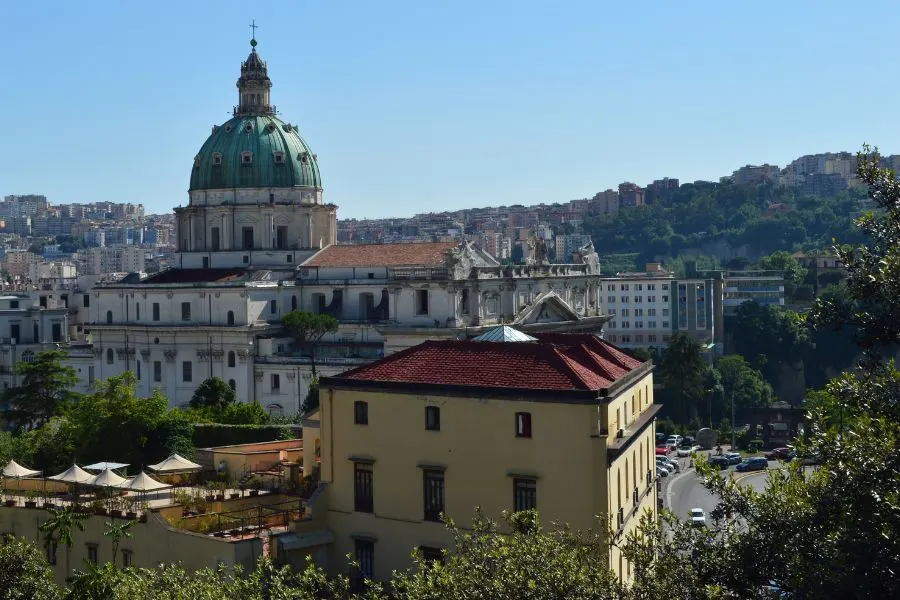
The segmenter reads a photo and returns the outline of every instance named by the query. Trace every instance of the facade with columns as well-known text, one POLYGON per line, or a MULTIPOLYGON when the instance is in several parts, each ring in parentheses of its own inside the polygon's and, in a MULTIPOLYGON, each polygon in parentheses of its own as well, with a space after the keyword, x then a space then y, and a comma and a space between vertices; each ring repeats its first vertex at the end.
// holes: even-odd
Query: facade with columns
POLYGON ((83 309, 93 343, 94 377, 104 378, 130 370, 137 375, 141 395, 161 388, 172 405, 185 405, 202 381, 216 375, 234 388, 239 401, 258 401, 273 414, 298 413, 312 379, 312 357, 299 353, 280 330, 281 316, 294 309, 331 314, 340 321, 340 331, 323 339, 316 349, 315 363, 319 375, 331 376, 429 339, 465 339, 503 322, 526 331, 599 331, 605 320, 601 310, 599 265, 591 247, 583 250, 580 264, 551 265, 539 248, 531 252, 528 265, 505 266, 469 243, 395 244, 360 246, 336 245, 336 206, 325 203, 317 158, 292 124, 280 118, 271 102, 272 82, 254 43, 237 83, 240 101, 229 121, 215 127, 195 157, 191 171, 188 206, 175 208, 178 246, 177 267, 151 276, 135 273, 95 285, 83 309))

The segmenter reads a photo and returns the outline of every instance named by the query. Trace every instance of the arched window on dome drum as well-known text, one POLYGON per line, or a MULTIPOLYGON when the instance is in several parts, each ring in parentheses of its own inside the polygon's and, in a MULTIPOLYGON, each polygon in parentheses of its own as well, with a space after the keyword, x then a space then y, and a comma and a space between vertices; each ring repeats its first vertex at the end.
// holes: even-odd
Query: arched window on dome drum
POLYGON ((113 318, 112 311, 107 311, 106 316, 106 323, 108 324, 112 324, 113 320, 113 318))
POLYGON ((106 360, 107 364, 111 365, 114 364, 114 358, 113 351, 111 348, 106 350, 106 360))
POLYGON ((228 311, 227 314, 227 324, 230 325, 234 325, 235 323, 235 316, 233 311, 228 311))
POLYGON ((232 368, 235 367, 236 363, 235 356, 235 352, 233 351, 229 351, 228 356, 228 367, 232 368))

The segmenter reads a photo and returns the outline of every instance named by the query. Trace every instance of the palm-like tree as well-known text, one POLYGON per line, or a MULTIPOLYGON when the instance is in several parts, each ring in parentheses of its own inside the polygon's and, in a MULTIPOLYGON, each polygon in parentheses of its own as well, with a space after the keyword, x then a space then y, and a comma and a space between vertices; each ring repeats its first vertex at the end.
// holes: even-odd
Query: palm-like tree
POLYGON ((137 521, 131 520, 123 522, 120 526, 110 522, 105 523, 106 528, 103 535, 112 539, 112 563, 115 567, 117 563, 117 555, 120 543, 122 539, 130 538, 132 535, 129 530, 134 526, 137 521))
POLYGON ((84 531, 83 522, 87 515, 78 511, 72 504, 63 508, 50 510, 51 515, 49 519, 39 526, 39 530, 45 533, 45 547, 49 548, 55 541, 57 546, 61 543, 66 545, 66 577, 69 577, 69 569, 70 551, 73 544, 73 535, 74 530, 84 531))

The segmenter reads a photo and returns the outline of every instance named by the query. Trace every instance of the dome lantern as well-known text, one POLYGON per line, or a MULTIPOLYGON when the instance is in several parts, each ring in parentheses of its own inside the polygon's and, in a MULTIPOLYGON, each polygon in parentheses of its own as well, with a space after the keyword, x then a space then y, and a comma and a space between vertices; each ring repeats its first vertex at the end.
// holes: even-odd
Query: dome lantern
POLYGON ((257 42, 254 36, 250 43, 251 47, 251 52, 246 61, 241 64, 241 74, 236 84, 239 91, 239 104, 234 110, 234 116, 258 116, 275 114, 275 107, 271 105, 270 96, 272 84, 267 72, 267 65, 260 57, 256 50, 257 42))

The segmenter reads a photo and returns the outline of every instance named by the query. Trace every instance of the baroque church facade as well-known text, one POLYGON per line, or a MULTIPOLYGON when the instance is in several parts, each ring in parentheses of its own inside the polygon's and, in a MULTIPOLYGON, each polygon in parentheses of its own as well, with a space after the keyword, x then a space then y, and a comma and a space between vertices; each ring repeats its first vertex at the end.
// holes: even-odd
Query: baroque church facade
POLYGON ((469 339, 498 324, 508 324, 527 332, 602 331, 600 267, 592 247, 583 249, 583 261, 576 264, 549 264, 538 246, 531 249, 526 265, 505 266, 470 243, 336 245, 336 205, 326 203, 317 158, 294 125, 279 117, 271 98, 272 81, 252 39, 250 56, 242 63, 237 84, 239 99, 230 120, 214 127, 193 160, 187 206, 176 208, 177 267, 151 275, 133 273, 95 285, 85 310, 93 347, 93 377, 102 379, 131 370, 137 376, 140 394, 147 395, 159 387, 173 405, 186 405, 198 386, 208 377, 220 377, 234 389, 239 401, 257 401, 274 415, 297 414, 312 382, 312 358, 296 353, 290 340, 281 333, 280 319, 291 310, 330 313, 340 321, 339 332, 322 340, 316 351, 316 368, 321 375, 334 375, 429 339, 469 339))

